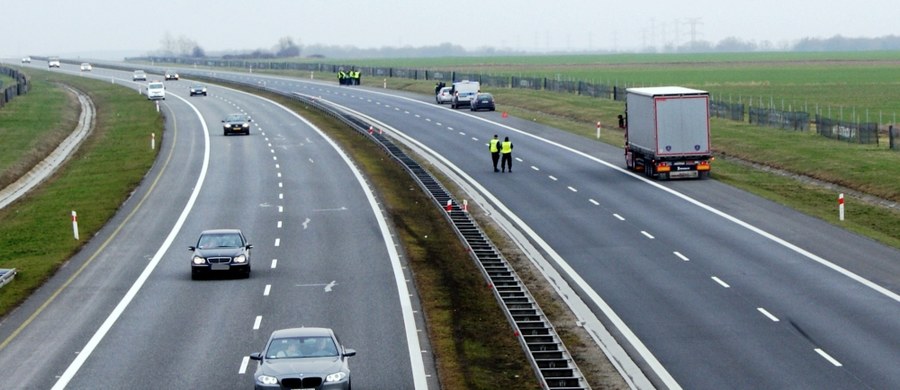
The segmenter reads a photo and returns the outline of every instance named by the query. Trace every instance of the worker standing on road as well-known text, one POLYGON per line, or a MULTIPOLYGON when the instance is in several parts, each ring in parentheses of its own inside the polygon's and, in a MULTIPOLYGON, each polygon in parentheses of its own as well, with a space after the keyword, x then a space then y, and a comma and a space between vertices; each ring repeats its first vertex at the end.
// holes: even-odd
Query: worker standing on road
POLYGON ((501 171, 506 172, 508 167, 509 172, 512 172, 512 153, 513 145, 511 141, 509 141, 509 137, 505 137, 503 142, 501 143, 500 152, 502 156, 501 163, 501 171))
POLYGON ((340 69, 337 76, 339 81, 339 85, 345 85, 346 75, 343 69, 340 69))
POLYGON ((494 172, 498 172, 499 170, 497 166, 500 156, 500 142, 498 137, 499 136, 495 134, 489 143, 489 148, 493 164, 493 168, 494 172))

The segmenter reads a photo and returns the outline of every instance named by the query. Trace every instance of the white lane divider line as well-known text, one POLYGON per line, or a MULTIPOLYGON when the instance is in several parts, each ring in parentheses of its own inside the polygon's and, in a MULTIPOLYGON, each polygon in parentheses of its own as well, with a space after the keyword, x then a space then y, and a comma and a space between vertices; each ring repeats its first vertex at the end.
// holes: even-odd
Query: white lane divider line
POLYGON ((433 121, 429 118, 424 119, 429 122, 433 121))
POLYGON ((467 134, 464 132, 459 132, 459 135, 464 136, 467 134))
POLYGON ((270 267, 271 269, 275 269, 277 266, 277 259, 272 259, 271 265, 270 267))
POLYGON ((279 247, 280 245, 280 238, 276 238, 274 244, 275 247, 279 247))
POLYGON ((283 206, 279 205, 278 207, 278 211, 279 213, 283 213, 284 209, 283 206))
POLYGON ((261 314, 260 316, 256 316, 253 327, 254 330, 258 330, 260 327, 262 319, 262 318, 261 314))
POLYGON ((285 199, 284 198, 283 193, 279 193, 278 199, 279 198, 281 200, 285 199))
POLYGON ((478 141, 479 139, 475 137, 471 137, 472 140, 474 141, 478 141))
POLYGON ((282 228, 283 222, 281 221, 277 221, 277 228, 280 228, 278 229, 282 228))
POLYGON ((537 167, 532 165, 531 168, 532 169, 536 171, 540 171, 541 170, 537 167))
POLYGON ((244 356, 242 359, 241 365, 239 369, 239 374, 241 375, 246 374, 246 371, 249 364, 249 360, 250 360, 249 356, 244 356))
POLYGON ((730 286, 719 278, 715 276, 713 276, 710 278, 725 288, 730 288, 730 286))
POLYGON ((618 214, 614 213, 613 216, 621 221, 625 221, 625 218, 623 217, 618 214))
POLYGON ((271 291, 271 284, 267 284, 264 289, 264 291, 263 295, 265 296, 269 296, 271 291))
POLYGON ((599 206, 600 204, 600 203, 593 199, 589 199, 589 202, 595 205, 595 206, 599 206))
POLYGON ((567 186, 567 187, 570 191, 578 193, 577 192, 579 191, 575 188, 570 186, 567 186))
POLYGON ((558 181, 559 180, 555 177, 551 175, 547 176, 552 180, 554 181, 558 181))
POLYGON ((815 351, 816 352, 821 356, 827 360, 832 364, 837 367, 842 367, 842 364, 838 361, 832 357, 823 350, 819 348, 816 348, 815 351))
POLYGON ((649 233, 645 231, 642 230, 641 233, 642 234, 648 238, 651 239, 655 239, 655 237, 649 233))
POLYGON ((689 258, 680 253, 681 252, 676 251, 672 253, 678 257, 682 260, 686 262, 689 261, 689 258))
POLYGON ((756 309, 764 315, 774 322, 779 322, 780 320, 765 309, 761 307, 760 307, 756 309))

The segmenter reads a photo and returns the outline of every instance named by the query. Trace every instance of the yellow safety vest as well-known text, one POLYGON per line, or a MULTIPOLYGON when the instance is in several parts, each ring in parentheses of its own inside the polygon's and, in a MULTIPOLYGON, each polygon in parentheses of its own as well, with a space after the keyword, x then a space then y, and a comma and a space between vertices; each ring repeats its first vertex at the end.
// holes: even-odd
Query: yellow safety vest
POLYGON ((507 154, 512 152, 512 142, 510 141, 505 141, 501 143, 501 153, 507 154))
POLYGON ((490 151, 491 153, 495 153, 499 151, 498 147, 499 139, 491 139, 489 144, 490 146, 490 151))

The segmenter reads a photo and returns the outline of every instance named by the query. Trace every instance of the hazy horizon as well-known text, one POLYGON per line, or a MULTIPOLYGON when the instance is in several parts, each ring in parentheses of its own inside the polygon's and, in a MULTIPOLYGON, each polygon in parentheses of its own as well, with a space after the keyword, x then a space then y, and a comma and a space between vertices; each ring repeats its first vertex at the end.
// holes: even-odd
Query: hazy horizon
POLYGON ((720 1, 700 0, 684 3, 657 1, 611 3, 587 0, 560 1, 549 7, 545 1, 527 0, 481 3, 472 11, 467 3, 449 4, 444 2, 415 0, 394 0, 376 3, 359 0, 332 2, 321 0, 277 0, 250 2, 233 0, 173 2, 160 5, 150 2, 133 4, 110 0, 83 0, 78 2, 49 0, 40 2, 18 1, 4 6, 5 21, 0 26, 1 35, 9 38, 0 45, 0 57, 16 57, 26 55, 54 55, 105 58, 145 54, 161 50, 164 36, 193 40, 207 52, 271 49, 285 36, 300 45, 353 46, 358 48, 407 47, 433 46, 448 43, 472 50, 488 47, 503 50, 527 52, 642 51, 649 48, 684 45, 692 40, 714 43, 730 37, 779 49, 805 38, 828 38, 839 35, 850 38, 873 38, 895 35, 896 5, 885 0, 863 0, 846 7, 827 6, 808 0, 790 2, 762 0, 756 2, 724 3, 720 1))

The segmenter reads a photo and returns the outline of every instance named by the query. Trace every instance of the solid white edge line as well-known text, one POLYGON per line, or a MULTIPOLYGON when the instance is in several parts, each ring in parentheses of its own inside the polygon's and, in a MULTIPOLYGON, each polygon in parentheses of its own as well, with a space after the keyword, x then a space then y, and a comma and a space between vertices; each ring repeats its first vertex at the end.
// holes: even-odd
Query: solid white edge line
POLYGON ((204 155, 201 170, 191 195, 181 214, 167 237, 141 274, 110 314, 101 325, 54 385, 52 389, 57 390, 64 389, 80 369, 125 310, 142 287, 168 250, 189 215, 202 188, 208 169, 210 154, 209 130, 201 113, 196 107, 185 99, 173 94, 173 96, 183 101, 195 112, 200 121, 204 131, 204 155))

